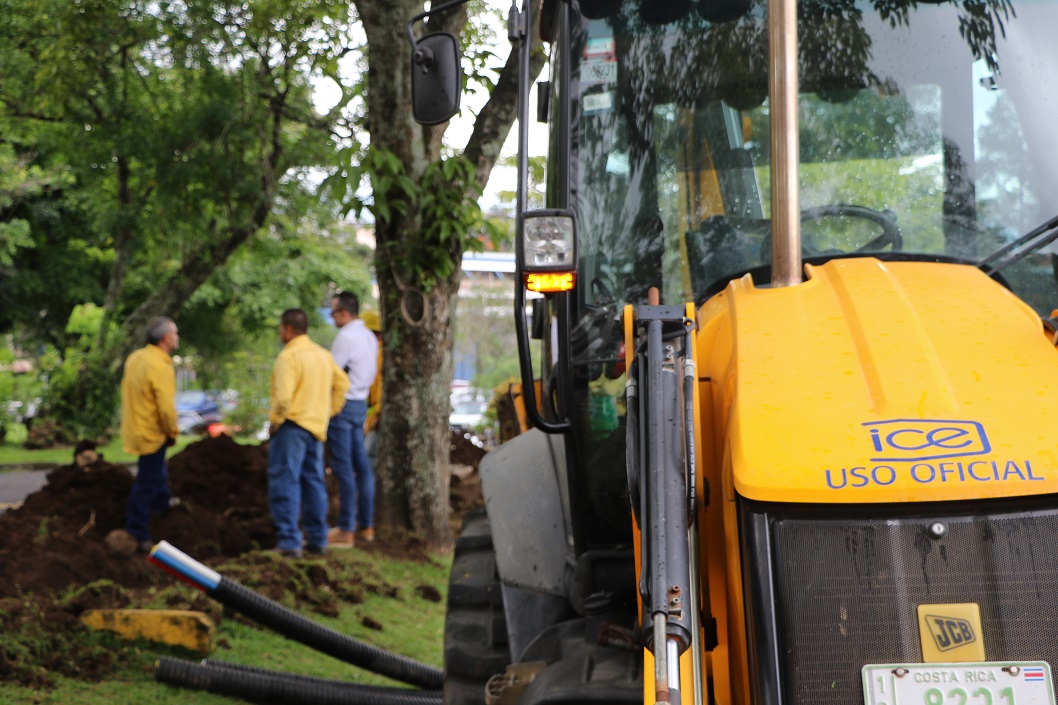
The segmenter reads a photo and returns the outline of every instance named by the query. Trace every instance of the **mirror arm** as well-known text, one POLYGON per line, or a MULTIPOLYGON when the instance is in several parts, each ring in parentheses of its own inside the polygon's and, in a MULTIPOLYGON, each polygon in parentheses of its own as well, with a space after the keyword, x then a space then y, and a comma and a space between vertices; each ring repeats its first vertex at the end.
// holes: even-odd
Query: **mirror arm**
POLYGON ((414 24, 419 21, 440 13, 452 8, 466 3, 469 0, 451 0, 451 1, 414 16, 406 24, 405 32, 407 40, 414 53, 414 60, 417 65, 421 65, 426 62, 432 62, 432 56, 426 56, 427 52, 423 53, 416 49, 416 42, 413 31, 414 24))
POLYGON ((524 276, 524 218, 519 216, 528 210, 528 108, 530 79, 531 29, 529 25, 530 11, 530 0, 523 0, 520 13, 513 0, 508 18, 508 36, 513 43, 519 42, 519 63, 518 138, 516 209, 519 215, 516 219, 516 243, 515 326, 522 381, 522 394, 527 415, 534 426, 546 433, 561 433, 571 430, 572 424, 561 400, 556 411, 561 420, 551 421, 544 418, 540 411, 536 393, 525 308, 526 298, 524 276))

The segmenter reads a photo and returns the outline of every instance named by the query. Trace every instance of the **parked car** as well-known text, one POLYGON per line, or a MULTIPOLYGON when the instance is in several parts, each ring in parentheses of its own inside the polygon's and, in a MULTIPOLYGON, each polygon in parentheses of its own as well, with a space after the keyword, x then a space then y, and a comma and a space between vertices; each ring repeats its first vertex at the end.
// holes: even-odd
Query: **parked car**
POLYGON ((198 435, 204 433, 210 424, 221 421, 223 417, 218 399, 209 392, 201 390, 188 390, 177 393, 175 400, 179 433, 190 435, 198 435))
POLYGON ((448 424, 454 428, 465 431, 472 431, 483 423, 485 414, 489 404, 483 400, 471 398, 453 402, 448 424))
POLYGON ((35 416, 40 400, 39 398, 23 402, 24 401, 13 400, 6 402, 5 408, 6 416, 10 419, 19 423, 23 423, 35 416))
POLYGON ((209 392, 201 390, 186 390, 176 394, 175 402, 177 411, 193 411, 201 414, 219 412, 219 405, 215 397, 209 392))

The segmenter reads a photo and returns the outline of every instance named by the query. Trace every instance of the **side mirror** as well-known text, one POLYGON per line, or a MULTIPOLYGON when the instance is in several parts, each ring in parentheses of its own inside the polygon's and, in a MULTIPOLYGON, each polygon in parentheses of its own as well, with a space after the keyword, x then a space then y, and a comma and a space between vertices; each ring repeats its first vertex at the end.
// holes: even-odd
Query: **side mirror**
POLYGON ((447 33, 434 33, 424 37, 413 43, 412 66, 412 107, 413 117, 419 124, 432 125, 445 122, 458 112, 460 104, 462 78, 457 41, 454 35, 447 33))

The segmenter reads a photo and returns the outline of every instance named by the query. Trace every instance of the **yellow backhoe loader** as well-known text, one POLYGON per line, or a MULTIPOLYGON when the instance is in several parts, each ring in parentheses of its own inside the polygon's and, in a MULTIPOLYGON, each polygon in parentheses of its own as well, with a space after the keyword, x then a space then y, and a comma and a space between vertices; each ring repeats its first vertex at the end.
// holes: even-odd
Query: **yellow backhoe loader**
MULTIPOLYGON (((487 511, 471 518, 456 546, 445 636, 445 697, 447 703, 705 703, 723 705, 1055 705, 1053 665, 1058 664, 1058 362, 1052 313, 1058 306, 1058 0, 544 0, 539 12, 551 68, 534 116, 549 123, 547 210, 525 210, 531 0, 511 11, 509 32, 523 60, 515 311, 526 407, 533 427, 488 454, 481 469, 487 511), (527 312, 527 289, 545 294, 527 312)), ((455 38, 437 33, 413 38, 416 118, 425 123, 444 121, 458 109, 460 72, 455 38)))

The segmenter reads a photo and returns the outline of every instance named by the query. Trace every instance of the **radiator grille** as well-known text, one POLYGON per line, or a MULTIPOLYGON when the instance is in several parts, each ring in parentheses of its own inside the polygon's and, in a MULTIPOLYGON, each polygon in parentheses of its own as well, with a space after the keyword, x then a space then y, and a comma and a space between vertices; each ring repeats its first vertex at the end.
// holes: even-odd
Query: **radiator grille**
POLYGON ((773 516, 771 528, 783 687, 789 703, 851 705, 863 702, 860 668, 869 663, 914 663, 922 660, 916 609, 919 604, 972 602, 980 605, 986 660, 1044 660, 1058 667, 1058 510, 981 515, 975 516, 882 517, 870 520, 825 520, 773 516), (938 520, 948 529, 940 539, 931 537, 927 527, 938 520))

